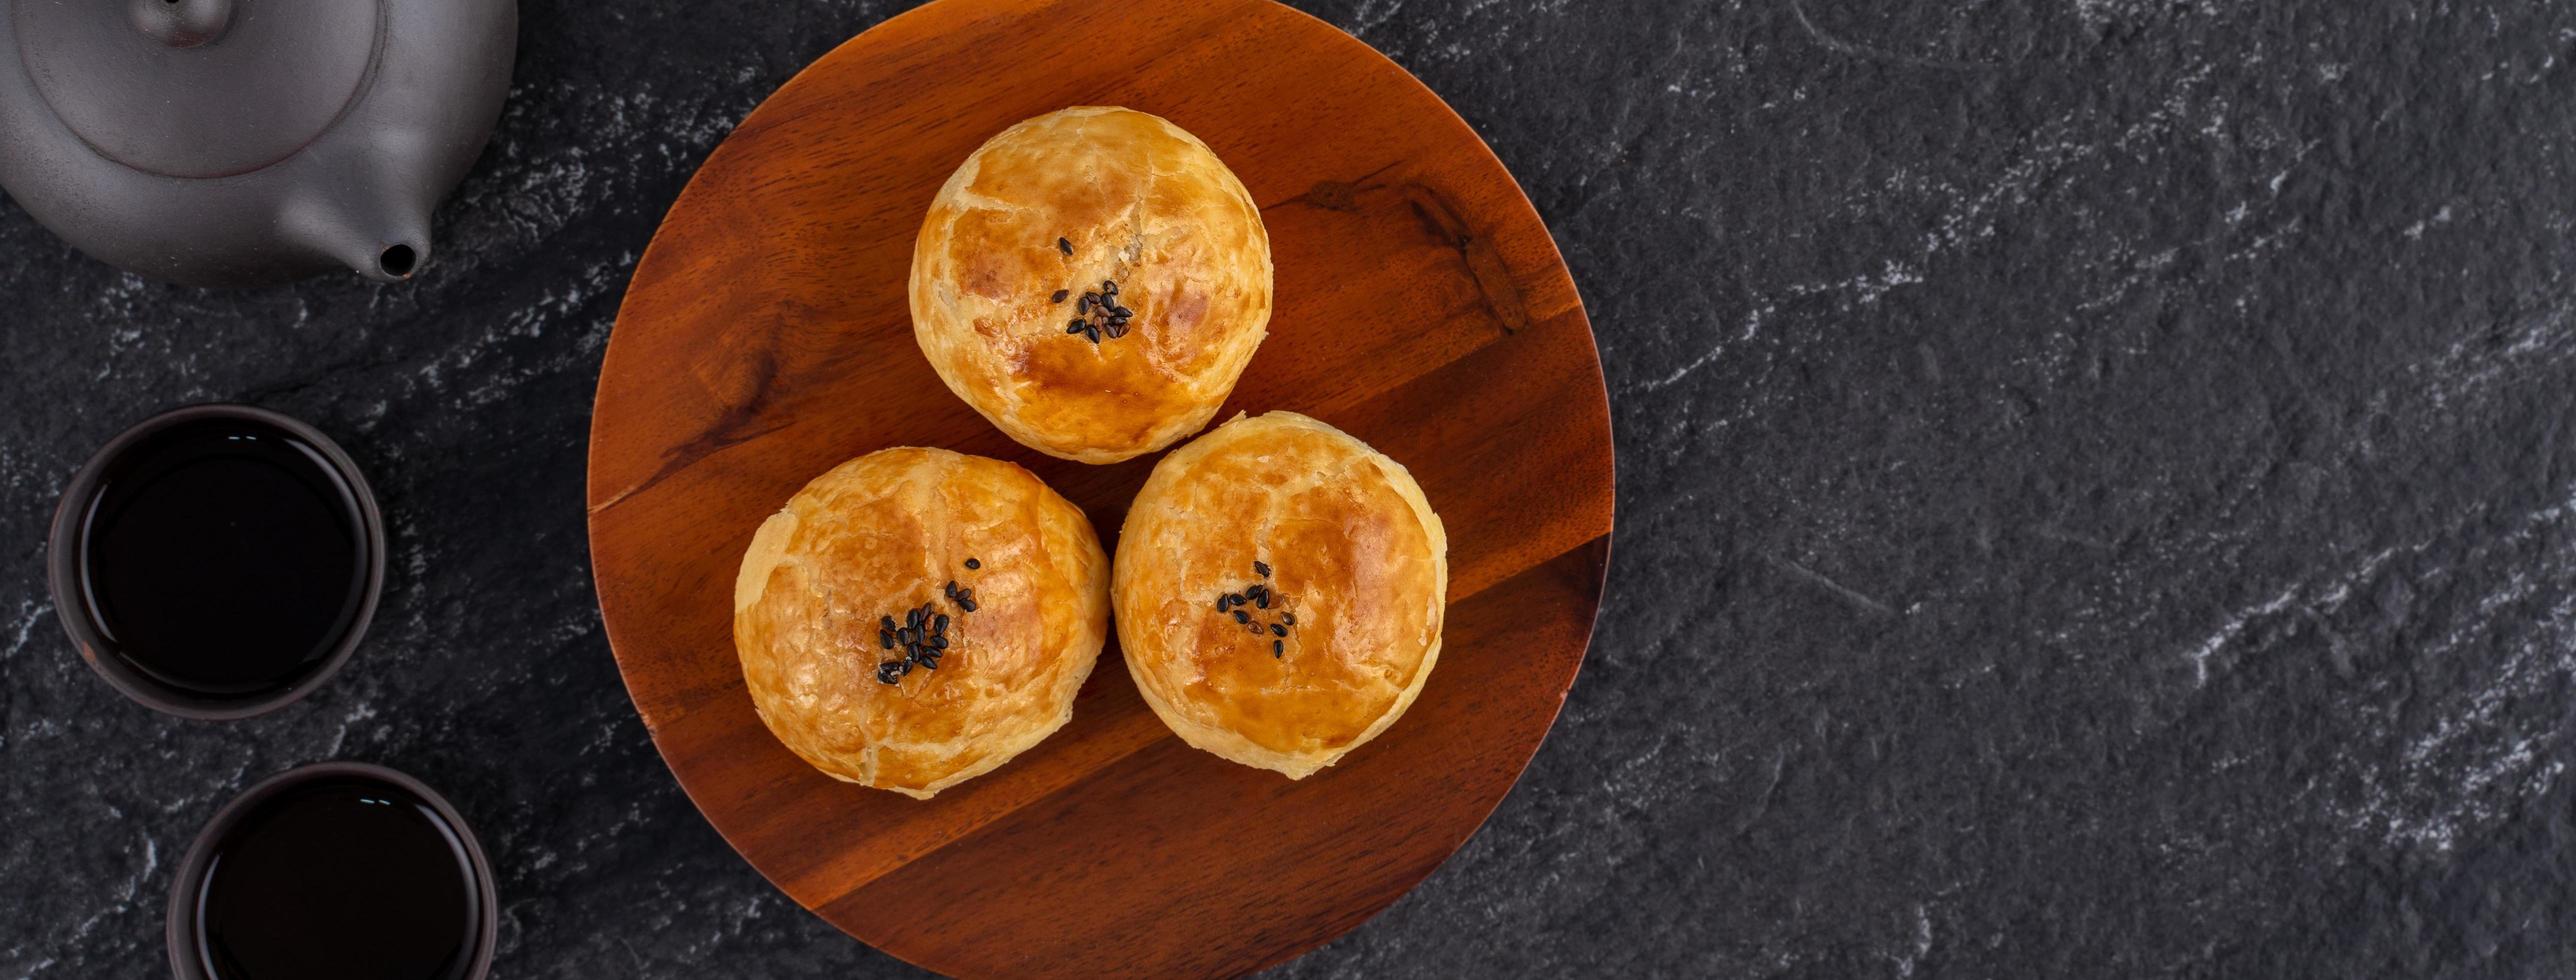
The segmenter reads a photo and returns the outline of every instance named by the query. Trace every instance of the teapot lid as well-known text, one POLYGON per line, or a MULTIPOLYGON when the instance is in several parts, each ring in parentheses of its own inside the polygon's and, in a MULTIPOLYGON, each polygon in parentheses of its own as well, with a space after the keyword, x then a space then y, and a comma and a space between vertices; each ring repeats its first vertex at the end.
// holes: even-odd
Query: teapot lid
POLYGON ((376 60, 383 30, 379 0, 112 0, 70 3, 23 0, 13 5, 18 54, 37 93, 65 127, 98 154, 130 168, 167 177, 208 178, 240 175, 276 164, 313 142, 358 97, 376 60))

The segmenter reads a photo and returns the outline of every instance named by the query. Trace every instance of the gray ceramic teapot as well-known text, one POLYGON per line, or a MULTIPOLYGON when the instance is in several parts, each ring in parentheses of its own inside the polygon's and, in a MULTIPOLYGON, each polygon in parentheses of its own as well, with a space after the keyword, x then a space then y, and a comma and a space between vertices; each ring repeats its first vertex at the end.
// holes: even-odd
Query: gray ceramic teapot
POLYGON ((251 285, 345 267, 386 282, 408 278, 430 257, 429 212, 479 155, 506 94, 516 38, 516 0, 0 0, 0 188, 45 226, 90 255, 136 272, 198 285, 251 285))

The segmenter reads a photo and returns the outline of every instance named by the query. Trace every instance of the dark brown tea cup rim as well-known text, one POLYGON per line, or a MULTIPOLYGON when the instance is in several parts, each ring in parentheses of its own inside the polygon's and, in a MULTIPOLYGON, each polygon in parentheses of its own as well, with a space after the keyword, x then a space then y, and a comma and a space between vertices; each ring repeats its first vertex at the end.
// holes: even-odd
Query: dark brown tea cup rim
POLYGON ((213 980, 198 960, 195 900, 210 867, 217 842, 259 804, 290 789, 326 778, 354 776, 379 780, 404 789, 428 804, 449 826, 463 846, 480 901, 479 933, 466 976, 467 980, 486 980, 497 940, 497 897, 490 863, 470 825, 446 798, 410 775, 382 766, 360 762, 335 761, 306 764, 266 778, 233 798, 208 821, 177 866, 166 912, 165 938, 173 975, 179 980, 213 980))
POLYGON ((141 421, 111 439, 78 470, 64 488, 51 524, 47 555, 49 587, 56 614, 88 665, 115 689, 142 705, 180 717, 205 720, 232 720, 260 715, 300 700, 338 673, 366 633, 381 597, 386 567, 385 530, 373 491, 352 459, 330 438, 306 423, 270 410, 235 404, 202 404, 175 409, 141 421), (82 596, 79 561, 84 517, 108 466, 141 439, 181 423, 210 418, 243 419, 277 427, 309 443, 320 452, 347 485, 361 512, 361 531, 368 554, 364 591, 357 613, 321 665, 304 678, 282 690, 257 698, 224 699, 204 697, 155 680, 106 650, 106 638, 82 596))

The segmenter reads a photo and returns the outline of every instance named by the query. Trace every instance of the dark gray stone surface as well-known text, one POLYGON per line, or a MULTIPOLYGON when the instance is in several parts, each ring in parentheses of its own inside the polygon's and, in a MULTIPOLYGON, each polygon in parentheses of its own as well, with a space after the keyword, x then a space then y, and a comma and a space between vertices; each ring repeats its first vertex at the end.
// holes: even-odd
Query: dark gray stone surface
MULTIPOLYGON (((1284 971, 1299 976, 1613 973, 1708 976, 2570 976, 2576 965, 2576 511, 2576 5, 2510 0, 2418 5, 2067 0, 1941 4, 1327 0, 1309 5, 1422 75, 1488 137, 1549 219, 1594 312, 1620 434, 1621 531, 1597 643, 1550 741, 1483 833, 1389 913, 1284 971)), ((625 275, 693 164, 774 85, 893 3, 529 2, 514 95, 492 151, 438 217, 441 251, 423 282, 387 289, 340 277, 248 293, 169 289, 88 262, 0 204, 0 880, 0 975, 121 978, 158 972, 162 899, 177 852, 220 799, 260 776, 315 758, 382 760, 441 785, 478 824, 502 871, 501 976, 834 977, 910 972, 792 906, 731 853, 674 787, 630 709, 599 631, 583 558, 582 456, 591 384, 625 275), (125 703, 76 661, 41 588, 41 535, 58 483, 113 430, 160 407, 235 398, 298 413, 340 436, 376 479, 395 538, 392 586, 375 634, 342 677, 303 705, 248 724, 177 724, 125 703)))

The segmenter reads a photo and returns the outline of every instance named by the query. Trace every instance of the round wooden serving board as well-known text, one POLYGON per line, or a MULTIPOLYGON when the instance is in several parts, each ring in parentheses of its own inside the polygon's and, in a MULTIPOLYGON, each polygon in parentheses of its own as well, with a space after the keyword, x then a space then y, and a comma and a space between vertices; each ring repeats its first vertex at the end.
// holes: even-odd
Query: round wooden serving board
POLYGON ((1276 963, 1338 936, 1394 901, 1463 843, 1510 788, 1556 717, 1586 648, 1603 582, 1613 515, 1613 450, 1599 360, 1577 292, 1542 222, 1499 161, 1452 111, 1403 69, 1331 26, 1265 0, 945 0, 895 18, 839 47, 782 87, 717 148, 674 205, 633 275, 599 381, 589 458, 589 540, 606 628, 631 696, 678 781, 722 835, 785 893, 860 939, 923 967, 952 974, 1228 974, 1276 963), (1004 767, 924 802, 831 780, 787 753, 753 714, 731 639, 731 582, 753 529, 810 478, 843 460, 891 445, 937 446, 1019 462, 1087 511, 1109 547, 1155 456, 1101 468, 1046 457, 1012 442, 947 391, 914 345, 905 292, 922 214, 948 175, 980 142, 1019 119, 1076 104, 1122 105, 1163 115, 1208 142, 1261 203, 1276 257, 1276 310, 1268 338, 1219 417, 1290 408, 1338 426, 1409 466, 1449 529, 1452 601, 1440 664, 1406 717, 1336 766, 1300 782, 1226 762, 1180 743, 1141 702, 1113 644, 1081 692, 1071 724, 1004 767))

